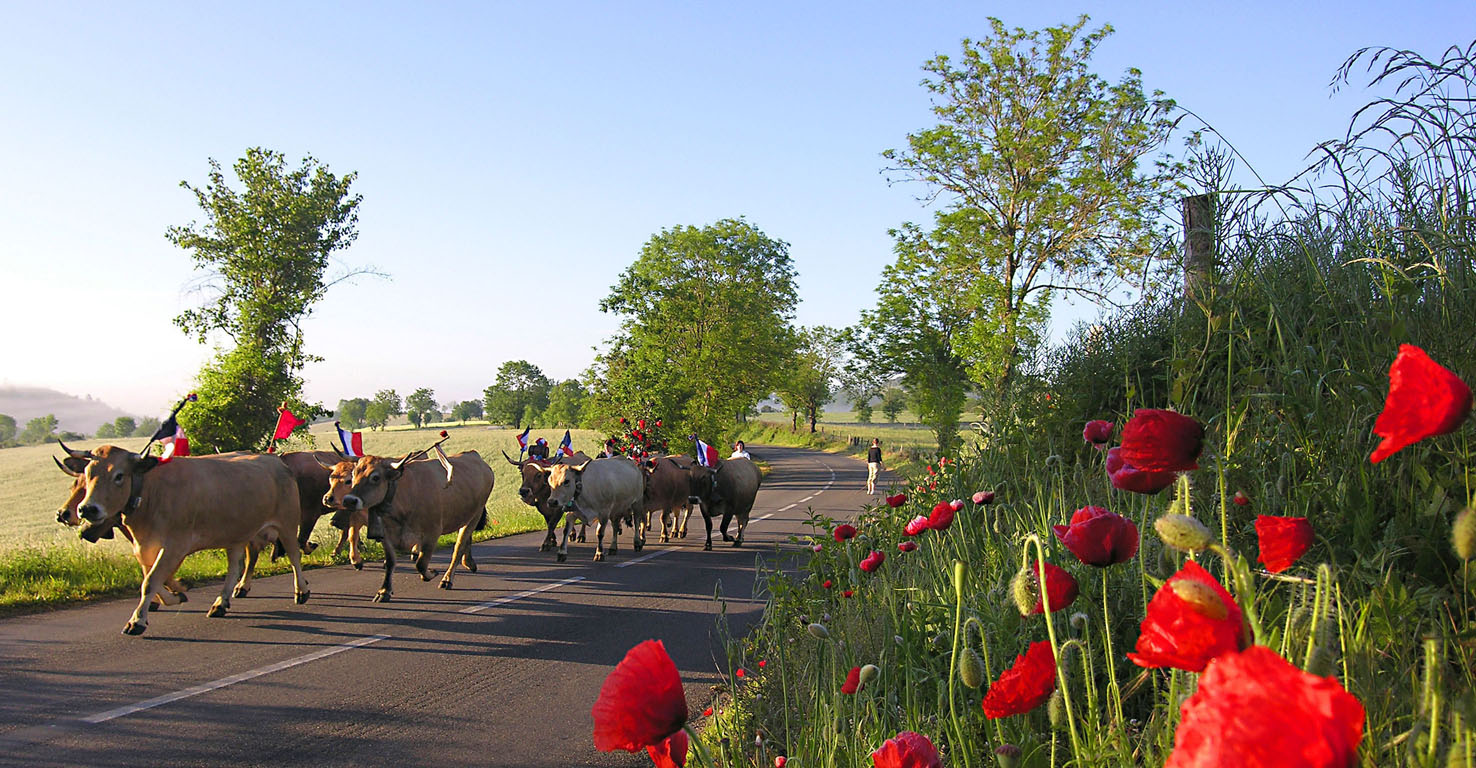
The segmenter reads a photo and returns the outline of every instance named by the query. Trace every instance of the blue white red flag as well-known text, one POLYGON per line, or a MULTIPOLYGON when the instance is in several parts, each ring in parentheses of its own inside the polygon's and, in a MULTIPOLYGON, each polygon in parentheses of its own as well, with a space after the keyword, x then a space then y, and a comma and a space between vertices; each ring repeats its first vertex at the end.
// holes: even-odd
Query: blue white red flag
POLYGON ((716 466, 720 459, 719 453, 714 447, 707 444, 699 439, 696 439, 696 449, 697 459, 700 465, 704 467, 712 467, 716 466))
POLYGON ((363 456, 362 442, 362 434, 358 431, 348 432, 341 427, 339 422, 335 421, 334 425, 337 430, 340 441, 343 447, 345 456, 353 458, 357 458, 363 456))
POLYGON ((573 456, 574 452, 572 448, 571 431, 567 430, 559 446, 559 451, 566 456, 573 456))
POLYGON ((528 443, 528 437, 531 431, 531 425, 520 434, 516 437, 520 448, 520 455, 526 451, 528 443))

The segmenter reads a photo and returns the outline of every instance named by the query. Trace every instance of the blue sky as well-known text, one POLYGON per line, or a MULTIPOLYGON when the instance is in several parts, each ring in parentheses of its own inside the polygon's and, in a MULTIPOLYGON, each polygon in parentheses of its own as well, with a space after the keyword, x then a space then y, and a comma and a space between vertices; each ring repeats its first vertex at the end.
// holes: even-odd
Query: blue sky
MULTIPOLYGON (((577 376, 619 322, 596 307, 645 240, 662 228, 741 216, 789 245, 801 278, 800 323, 846 325, 870 302, 882 267, 891 260, 889 227, 931 216, 908 186, 887 186, 879 154, 930 123, 920 64, 936 53, 955 53, 962 37, 986 35, 991 14, 1011 25, 1037 29, 1088 14, 1118 30, 1098 51, 1093 68, 1112 80, 1128 67, 1221 130, 1269 181, 1295 174, 1314 143, 1340 134, 1365 95, 1356 90, 1330 97, 1328 83, 1338 65, 1359 46, 1391 45, 1434 56, 1476 31, 1476 3, 1244 3, 1214 8, 1165 3, 335 3, 2 3, 0 23, 0 286, 0 384, 50 386, 145 414, 161 412, 211 353, 176 330, 170 318, 197 302, 189 257, 164 240, 165 229, 200 218, 180 180, 204 183, 209 157, 228 165, 251 145, 315 156, 337 172, 359 172, 360 238, 342 259, 392 274, 336 287, 306 324, 310 351, 326 359, 307 369, 307 397, 333 405, 341 397, 430 386, 444 402, 478 396, 505 360, 527 358, 556 378, 577 376)), ((1091 313, 1079 307, 1058 312, 1062 324, 1091 313)))

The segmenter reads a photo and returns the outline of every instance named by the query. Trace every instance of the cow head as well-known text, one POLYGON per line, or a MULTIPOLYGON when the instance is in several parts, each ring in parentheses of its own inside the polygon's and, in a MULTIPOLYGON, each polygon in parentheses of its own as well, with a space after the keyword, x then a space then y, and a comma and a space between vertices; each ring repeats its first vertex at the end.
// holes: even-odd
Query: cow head
POLYGON ((716 468, 704 466, 693 460, 689 466, 689 495, 700 500, 705 504, 710 504, 716 488, 717 472, 716 468))
POLYGON ((386 500, 393 484, 403 475, 404 469, 414 454, 412 452, 399 460, 375 456, 360 457, 354 465, 345 490, 340 493, 335 493, 344 483, 340 480, 330 479, 330 490, 324 502, 334 501, 337 508, 353 511, 372 508, 386 500))
POLYGON ((578 494, 582 483, 582 473, 585 465, 556 464, 547 468, 540 468, 540 472, 545 473, 550 493, 544 505, 545 516, 559 515, 575 508, 575 498, 578 494))
POLYGON ((317 463, 328 471, 329 488, 321 500, 323 506, 330 509, 339 510, 346 509, 344 499, 349 493, 353 483, 353 475, 356 464, 354 460, 346 458, 334 463, 326 462, 315 456, 317 463))
POLYGON ((85 471, 88 460, 85 452, 77 451, 81 456, 70 455, 66 460, 59 460, 54 457, 54 461, 60 470, 74 479, 67 498, 57 512, 57 521, 66 525, 75 527, 81 524, 81 519, 77 511, 77 507, 85 494, 85 471))
POLYGON ((519 496, 523 502, 533 507, 542 509, 544 504, 548 500, 551 489, 549 481, 549 474, 535 462, 524 462, 520 467, 522 481, 518 491, 519 496))
MULTIPOLYGON (((85 455, 88 459, 82 478, 85 494, 76 507, 80 517, 90 523, 98 523, 108 518, 122 513, 129 504, 130 497, 134 492, 135 478, 140 478, 159 464, 159 458, 152 456, 142 456, 115 446, 103 446, 85 455)), ((79 452, 68 451, 75 456, 79 452)))

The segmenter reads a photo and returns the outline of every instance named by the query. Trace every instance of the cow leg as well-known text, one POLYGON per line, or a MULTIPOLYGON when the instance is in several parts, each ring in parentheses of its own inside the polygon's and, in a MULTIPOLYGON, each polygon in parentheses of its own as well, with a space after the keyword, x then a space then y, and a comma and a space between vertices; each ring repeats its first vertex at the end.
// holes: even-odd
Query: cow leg
POLYGON ((299 548, 296 539, 287 536, 282 542, 293 572, 294 582, 294 600, 296 604, 304 604, 309 600, 310 591, 301 562, 302 558, 302 552, 299 548))
POLYGON ((340 538, 331 556, 336 559, 344 550, 347 546, 349 541, 352 529, 350 528, 341 529, 340 538))
POLYGON ((635 534, 634 549, 637 553, 642 550, 644 546, 647 532, 649 529, 649 515, 640 510, 638 505, 635 517, 635 534))
POLYGON ((387 602, 391 600, 392 594, 392 575, 395 564, 395 548, 387 542, 384 548, 384 578, 382 586, 373 599, 374 602, 387 602))
POLYGON ((705 505, 702 508, 703 521, 706 529, 706 541, 703 550, 708 551, 712 550, 712 519, 705 505))
POLYGON ((573 519, 573 515, 565 515, 565 524, 561 543, 558 549, 557 558, 558 563, 567 561, 568 543, 572 531, 573 519))
POLYGON ((351 563, 356 570, 362 570, 364 562, 362 547, 361 533, 364 527, 363 525, 356 525, 351 527, 348 540, 349 546, 349 558, 351 563))
POLYGON ((226 548, 228 564, 228 569, 220 596, 215 600, 206 616, 213 618, 225 616, 229 608, 233 590, 232 586, 241 576, 247 557, 247 547, 243 545, 234 545, 226 548))
POLYGON ((686 538, 688 531, 687 526, 692 510, 690 499, 687 504, 678 512, 676 527, 676 536, 680 538, 686 538))
MULTIPOLYGON (((465 558, 469 558, 469 548, 474 530, 475 522, 470 522, 460 530, 454 547, 450 565, 438 586, 443 589, 451 589, 453 585, 453 573, 458 562, 465 558)), ((475 572, 475 565, 468 565, 468 571, 475 572)))
POLYGON ((735 547, 742 547, 744 535, 749 519, 749 513, 745 512, 737 516, 737 534, 732 546, 735 547))
POLYGON ((588 520, 581 520, 581 526, 576 540, 580 543, 585 543, 588 525, 588 520))
POLYGON ((557 540, 555 534, 555 530, 559 519, 545 514, 546 528, 546 536, 540 546, 540 552, 551 551, 557 549, 557 540))
MULTIPOLYGON (((617 517, 606 521, 606 525, 613 530, 612 541, 609 553, 613 555, 618 554, 618 543, 619 537, 622 531, 622 523, 621 518, 617 517)), ((601 543, 604 535, 600 534, 601 543)))
POLYGON ((317 544, 311 541, 311 536, 318 518, 320 514, 304 514, 300 525, 297 539, 300 550, 305 553, 311 553, 317 548, 317 544))
POLYGON ((184 552, 176 553, 168 549, 161 549, 147 573, 140 588, 141 598, 130 620, 125 626, 123 633, 129 635, 141 635, 146 631, 148 606, 152 598, 161 588, 163 582, 174 574, 184 559, 184 552))
MULTIPOLYGON (((149 610, 154 610, 160 607, 175 605, 189 600, 185 594, 186 587, 171 575, 163 581, 164 588, 153 595, 149 610)), ((150 567, 157 559, 159 552, 159 548, 142 549, 135 547, 135 556, 141 567, 143 578, 147 579, 150 567)))
POLYGON ((722 517, 720 529, 724 541, 732 541, 734 540, 728 531, 729 525, 733 518, 733 514, 730 508, 728 511, 725 511, 722 517))
POLYGON ((236 582, 232 596, 238 598, 247 596, 250 592, 253 573, 260 556, 260 547, 248 544, 246 551, 246 559, 243 571, 239 574, 239 578, 236 582))
MULTIPOLYGON (((429 568, 429 564, 435 548, 435 538, 428 544, 422 544, 416 553, 415 564, 416 569, 423 581, 427 582, 433 579, 438 573, 434 570, 429 568)), ((450 568, 454 568, 455 560, 454 555, 450 568)))
POLYGON ((607 526, 607 519, 601 518, 596 525, 596 539, 597 545, 595 554, 593 560, 600 561, 604 559, 604 551, 603 542, 605 530, 607 526))

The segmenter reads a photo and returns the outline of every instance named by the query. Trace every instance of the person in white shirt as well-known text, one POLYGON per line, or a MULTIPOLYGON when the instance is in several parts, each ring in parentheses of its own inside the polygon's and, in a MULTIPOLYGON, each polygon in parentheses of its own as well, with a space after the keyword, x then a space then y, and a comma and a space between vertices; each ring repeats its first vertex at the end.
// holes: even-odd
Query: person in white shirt
POLYGON ((729 459, 751 459, 750 455, 746 450, 744 442, 740 440, 734 444, 734 450, 729 459))

